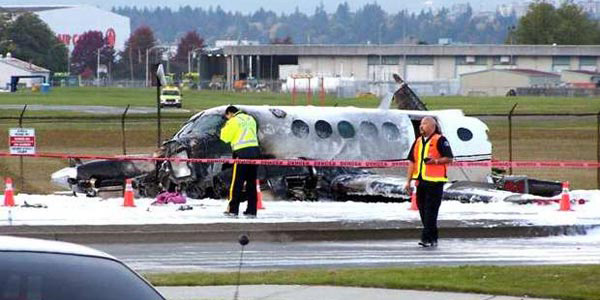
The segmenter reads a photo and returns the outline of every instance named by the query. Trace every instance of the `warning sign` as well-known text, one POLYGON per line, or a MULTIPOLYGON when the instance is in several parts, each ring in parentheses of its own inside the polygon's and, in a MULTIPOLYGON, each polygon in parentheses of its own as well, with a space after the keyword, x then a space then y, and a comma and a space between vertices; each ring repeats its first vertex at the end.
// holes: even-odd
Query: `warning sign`
POLYGON ((10 128, 9 131, 9 143, 10 153, 14 155, 36 155, 36 146, 35 129, 31 128, 10 128))

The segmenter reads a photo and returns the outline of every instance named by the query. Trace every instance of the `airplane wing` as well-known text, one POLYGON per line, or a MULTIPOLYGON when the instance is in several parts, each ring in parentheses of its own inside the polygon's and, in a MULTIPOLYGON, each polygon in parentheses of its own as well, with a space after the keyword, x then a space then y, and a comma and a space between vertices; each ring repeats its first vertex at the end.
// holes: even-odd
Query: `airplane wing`
MULTIPOLYGON (((346 200, 366 202, 380 201, 391 202, 399 202, 410 201, 410 196, 404 188, 406 181, 406 177, 396 176, 386 176, 374 174, 364 174, 360 175, 350 174, 336 176, 332 181, 330 186, 337 196, 337 200, 346 200)), ((458 181, 459 182, 447 183, 444 188, 443 201, 458 201, 462 203, 476 203, 507 202, 524 204, 530 203, 531 197, 525 197, 521 194, 497 189, 494 184, 478 182, 458 181)))

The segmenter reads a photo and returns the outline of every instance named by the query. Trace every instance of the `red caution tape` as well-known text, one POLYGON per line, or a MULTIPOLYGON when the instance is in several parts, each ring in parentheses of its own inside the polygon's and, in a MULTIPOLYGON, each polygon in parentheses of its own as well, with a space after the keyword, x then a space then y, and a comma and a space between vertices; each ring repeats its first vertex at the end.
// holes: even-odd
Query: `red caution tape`
MULTIPOLYGON (((168 161, 198 163, 220 163, 233 164, 233 163, 244 164, 295 167, 305 167, 309 166, 316 167, 341 167, 364 168, 388 168, 407 167, 410 162, 406 160, 384 161, 342 160, 311 160, 289 159, 266 159, 262 160, 242 159, 214 158, 167 158, 151 157, 129 156, 112 156, 82 155, 58 153, 40 153, 33 155, 17 155, 4 152, 0 152, 0 157, 15 157, 19 156, 39 158, 48 158, 65 159, 76 158, 86 160, 140 161, 168 161)), ((451 163, 451 166, 462 167, 487 167, 508 168, 512 166, 514 168, 582 168, 593 169, 600 168, 600 164, 595 162, 579 161, 486 161, 469 162, 463 161, 451 163)))

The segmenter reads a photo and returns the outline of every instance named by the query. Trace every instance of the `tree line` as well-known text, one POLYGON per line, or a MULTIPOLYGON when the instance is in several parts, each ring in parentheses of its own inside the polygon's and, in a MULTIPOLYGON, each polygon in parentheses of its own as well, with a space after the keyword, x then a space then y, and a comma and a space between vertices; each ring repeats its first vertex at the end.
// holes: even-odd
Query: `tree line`
POLYGON ((386 44, 420 42, 425 43, 437 43, 439 38, 449 38, 460 43, 503 43, 509 26, 515 24, 517 20, 514 14, 507 16, 496 13, 492 15, 476 15, 470 6, 464 6, 462 10, 452 10, 445 8, 438 11, 424 10, 419 13, 411 13, 407 11, 401 11, 397 13, 387 13, 378 3, 367 4, 353 12, 347 3, 341 3, 333 13, 327 13, 322 4, 316 7, 312 15, 305 14, 297 10, 290 14, 279 14, 262 8, 252 13, 227 12, 219 7, 206 9, 187 6, 175 10, 159 7, 154 9, 131 7, 122 7, 112 8, 115 13, 129 17, 134 28, 144 25, 154 29, 157 38, 164 42, 174 42, 188 30, 195 30, 209 43, 219 40, 256 40, 264 44, 279 39, 289 38, 295 44, 386 44))
POLYGON ((6 55, 10 52, 12 56, 45 68, 55 72, 63 72, 67 70, 67 58, 68 51, 66 46, 56 38, 56 36, 44 22, 39 19, 36 15, 28 13, 24 14, 13 20, 10 14, 4 13, 0 13, 0 54, 6 55))

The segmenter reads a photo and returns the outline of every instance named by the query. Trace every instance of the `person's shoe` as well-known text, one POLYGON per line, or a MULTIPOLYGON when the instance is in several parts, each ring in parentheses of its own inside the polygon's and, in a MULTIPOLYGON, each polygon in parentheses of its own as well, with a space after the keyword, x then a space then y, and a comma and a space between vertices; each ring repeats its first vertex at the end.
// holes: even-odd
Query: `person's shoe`
POLYGON ((426 242, 422 241, 418 243, 421 247, 426 248, 433 247, 433 243, 431 242, 426 242))
POLYGON ((257 218, 257 215, 255 214, 253 214, 245 212, 243 214, 246 218, 253 219, 257 218))
POLYGON ((438 242, 437 241, 433 241, 432 243, 431 241, 431 247, 437 247, 438 246, 438 242))
POLYGON ((226 211, 222 213, 224 214, 224 216, 232 218, 237 218, 238 216, 238 214, 237 213, 233 213, 226 211))

